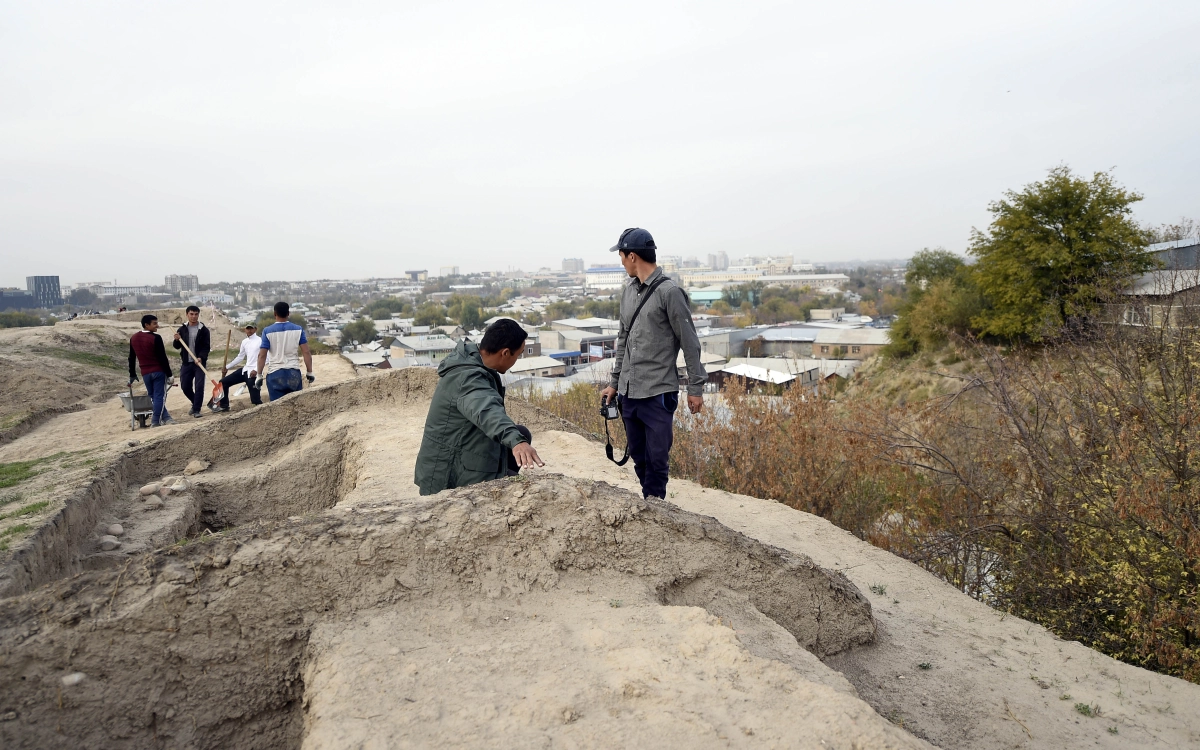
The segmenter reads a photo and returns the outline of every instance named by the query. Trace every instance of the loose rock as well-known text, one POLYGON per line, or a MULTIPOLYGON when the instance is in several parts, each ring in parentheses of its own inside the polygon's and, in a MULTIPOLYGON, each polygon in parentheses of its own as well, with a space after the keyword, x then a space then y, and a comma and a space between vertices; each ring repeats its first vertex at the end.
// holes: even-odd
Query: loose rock
POLYGON ((183 492, 189 489, 193 485, 188 479, 180 479, 170 487, 173 492, 183 492))
POLYGON ((83 681, 87 676, 81 672, 76 672, 63 676, 61 679, 62 684, 69 687, 76 685, 83 681))
POLYGON ((123 535, 124 531, 122 524, 111 524, 107 529, 108 534, 115 537, 119 537, 123 535))
POLYGON ((119 547, 121 543, 114 535, 104 535, 99 538, 99 546, 104 551, 110 551, 119 547))
POLYGON ((158 494, 161 498, 165 498, 169 496, 173 491, 173 487, 164 486, 159 489, 158 494))
POLYGON ((144 503, 144 510, 156 510, 162 508, 165 504, 162 499, 156 497, 152 497, 144 503))
POLYGON ((209 462, 199 459, 194 459, 188 463, 184 470, 184 475, 193 475, 201 472, 205 470, 210 466, 209 462))
POLYGON ((162 485, 159 483, 149 483, 140 488, 140 494, 144 496, 151 495, 158 493, 162 485))

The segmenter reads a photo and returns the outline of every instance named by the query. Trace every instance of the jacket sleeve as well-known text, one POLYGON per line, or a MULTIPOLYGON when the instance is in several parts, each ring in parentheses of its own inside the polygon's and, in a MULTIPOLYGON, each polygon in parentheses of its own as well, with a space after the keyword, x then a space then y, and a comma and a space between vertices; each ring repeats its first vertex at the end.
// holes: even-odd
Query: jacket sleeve
POLYGON ((155 355, 167 378, 173 377, 173 372, 165 348, 162 337, 155 335, 155 355))
MULTIPOLYGON (((172 345, 174 349, 181 351, 181 355, 183 354, 182 349, 181 340, 173 340, 172 345)), ((182 338, 182 336, 186 335, 186 332, 178 329, 177 328, 176 333, 179 334, 182 338)))
POLYGON ((703 396, 707 375, 701 360, 701 348, 689 307, 684 300, 686 293, 680 288, 673 285, 666 291, 666 307, 668 319, 683 352, 688 376, 688 396, 703 396))
POLYGON ((132 344, 132 339, 129 345, 128 365, 129 369, 129 381, 131 382, 138 379, 136 368, 137 360, 135 351, 132 344))
POLYGON ((207 364, 207 359, 211 351, 211 342, 210 329, 206 326, 198 332, 196 346, 197 351, 195 353, 202 364, 207 364))
POLYGON ((505 411, 503 398, 488 381, 488 377, 481 372, 467 378, 462 385, 463 391, 456 401, 456 405, 461 414, 490 438, 510 449, 525 440, 512 420, 505 411))
MULTIPOLYGON (((623 361, 624 349, 626 344, 628 332, 625 327, 623 310, 618 309, 618 318, 620 323, 614 350, 613 367, 609 386, 615 389, 619 389, 619 382, 623 361)), ((625 296, 623 286, 621 297, 621 306, 623 309, 625 296)))

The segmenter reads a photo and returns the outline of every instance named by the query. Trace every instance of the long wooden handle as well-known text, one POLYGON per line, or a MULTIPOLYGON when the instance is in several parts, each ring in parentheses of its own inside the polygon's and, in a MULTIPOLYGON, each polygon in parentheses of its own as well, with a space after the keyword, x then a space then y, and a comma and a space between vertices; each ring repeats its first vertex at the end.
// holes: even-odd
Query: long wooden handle
POLYGON ((222 367, 223 372, 228 364, 228 357, 229 349, 231 338, 232 331, 227 331, 227 340, 223 362, 222 367))
POLYGON ((213 380, 204 366, 192 351, 184 339, 181 337, 179 342, 192 358, 194 362, 204 373, 207 379, 213 380))

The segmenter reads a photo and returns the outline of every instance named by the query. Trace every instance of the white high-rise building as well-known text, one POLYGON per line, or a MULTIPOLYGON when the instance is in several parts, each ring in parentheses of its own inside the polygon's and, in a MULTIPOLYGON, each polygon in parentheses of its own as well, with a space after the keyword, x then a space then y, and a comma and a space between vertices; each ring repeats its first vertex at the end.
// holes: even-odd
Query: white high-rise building
POLYGON ((562 261, 562 271, 569 273, 583 273, 585 270, 585 263, 583 259, 579 258, 564 258, 562 261))
POLYGON ((199 291, 199 286, 198 277, 195 275, 182 275, 172 274, 165 277, 165 286, 168 291, 174 293, 199 291))
POLYGON ((721 251, 717 253, 708 255, 708 267, 715 271, 723 271, 728 269, 729 265, 728 253, 721 251))

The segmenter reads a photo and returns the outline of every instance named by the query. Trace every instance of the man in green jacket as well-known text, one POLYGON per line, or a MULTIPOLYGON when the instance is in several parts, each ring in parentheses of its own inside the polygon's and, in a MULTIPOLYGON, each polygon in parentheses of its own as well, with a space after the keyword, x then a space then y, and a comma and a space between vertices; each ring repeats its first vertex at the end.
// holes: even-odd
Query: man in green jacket
POLYGON ((516 469, 545 465, 530 444, 531 438, 528 430, 515 424, 505 411, 503 387, 500 376, 514 365, 524 351, 527 333, 513 320, 501 319, 489 326, 479 346, 464 339, 438 367, 440 380, 431 403, 416 464, 414 479, 422 496, 510 475, 510 465, 516 469))

